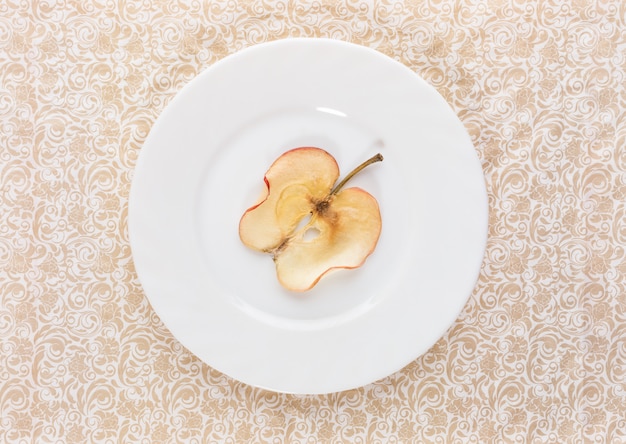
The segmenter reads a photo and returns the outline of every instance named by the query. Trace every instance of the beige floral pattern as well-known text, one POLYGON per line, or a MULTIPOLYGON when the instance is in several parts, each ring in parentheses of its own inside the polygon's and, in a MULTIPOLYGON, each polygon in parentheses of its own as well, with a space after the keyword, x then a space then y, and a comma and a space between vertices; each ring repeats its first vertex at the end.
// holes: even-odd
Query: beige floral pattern
POLYGON ((626 442, 626 26, 623 0, 488 0, 305 0, 90 1, 69 0, 58 2, 5 2, 0 5, 0 442, 266 442, 270 443, 505 442, 626 442), (201 71, 223 57, 256 43, 288 37, 327 37, 367 45, 403 63, 442 93, 468 130, 482 161, 489 196, 490 222, 488 246, 478 283, 459 319, 431 350, 397 373, 360 389, 322 396, 296 396, 271 393, 237 382, 203 364, 176 341, 150 308, 135 274, 127 233, 128 194, 136 160, 153 122, 176 93, 201 71))

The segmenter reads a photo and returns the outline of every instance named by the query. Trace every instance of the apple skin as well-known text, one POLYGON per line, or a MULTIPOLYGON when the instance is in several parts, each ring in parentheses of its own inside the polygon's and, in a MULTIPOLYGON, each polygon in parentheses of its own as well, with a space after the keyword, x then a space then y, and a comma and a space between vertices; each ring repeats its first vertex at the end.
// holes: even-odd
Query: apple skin
POLYGON ((363 189, 355 187, 332 190, 339 176, 339 168, 333 156, 324 150, 316 147, 302 147, 287 151, 270 166, 265 175, 266 194, 259 201, 245 212, 240 221, 239 234, 243 244, 255 250, 272 254, 276 267, 277 278, 283 287, 289 290, 301 292, 313 288, 325 274, 334 269, 360 267, 375 249, 381 232, 382 224, 379 206, 375 198, 363 189))

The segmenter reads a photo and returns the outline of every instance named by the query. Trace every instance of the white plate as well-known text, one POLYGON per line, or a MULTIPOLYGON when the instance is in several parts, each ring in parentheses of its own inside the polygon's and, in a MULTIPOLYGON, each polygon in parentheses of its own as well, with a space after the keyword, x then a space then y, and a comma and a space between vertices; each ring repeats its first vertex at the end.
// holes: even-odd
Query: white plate
POLYGON ((354 388, 378 380, 402 368, 430 348, 453 323, 473 289, 483 257, 487 230, 487 200, 481 166, 466 130, 441 96, 429 85, 403 65, 371 49, 338 41, 319 39, 289 39, 251 47, 218 62, 191 81, 169 105, 157 121, 139 155, 129 202, 129 229, 136 270, 153 308, 178 340, 210 366, 245 383, 280 392, 319 394, 354 388), (278 284, 271 257, 243 247, 238 236, 239 218, 264 190, 263 175, 271 163, 283 152, 299 146, 320 146, 336 157, 343 174, 378 151, 386 160, 368 167, 349 183, 364 188, 378 199, 384 224, 378 246, 360 269, 333 272, 308 293, 289 293, 278 284))

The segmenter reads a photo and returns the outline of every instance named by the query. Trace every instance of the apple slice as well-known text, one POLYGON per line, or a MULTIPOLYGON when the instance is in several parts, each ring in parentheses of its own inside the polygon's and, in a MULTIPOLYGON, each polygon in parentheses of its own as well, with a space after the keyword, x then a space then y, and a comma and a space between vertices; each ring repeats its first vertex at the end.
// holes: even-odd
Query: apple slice
POLYGON ((248 209, 240 219, 239 234, 243 244, 253 249, 272 254, 275 262, 278 280, 285 288, 295 291, 305 291, 311 289, 325 273, 333 269, 359 267, 374 250, 379 238, 382 225, 379 207, 375 198, 365 191, 355 187, 343 189, 348 180, 368 165, 382 160, 380 153, 362 163, 333 188, 339 176, 339 168, 333 156, 319 148, 305 147, 290 150, 279 157, 270 167, 265 175, 266 193, 257 204, 248 209))

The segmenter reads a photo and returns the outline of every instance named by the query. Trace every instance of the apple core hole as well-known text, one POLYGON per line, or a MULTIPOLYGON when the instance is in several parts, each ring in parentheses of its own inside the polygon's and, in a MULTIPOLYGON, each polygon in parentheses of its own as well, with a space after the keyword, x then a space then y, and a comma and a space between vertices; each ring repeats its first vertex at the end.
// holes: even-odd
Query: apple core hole
POLYGON ((313 240, 319 236, 320 234, 320 230, 314 227, 310 227, 312 228, 307 229, 304 234, 303 236, 303 240, 308 242, 313 240))
POLYGON ((294 231, 297 232, 304 228, 310 221, 312 217, 312 215, 313 214, 309 213, 299 221, 294 231))

